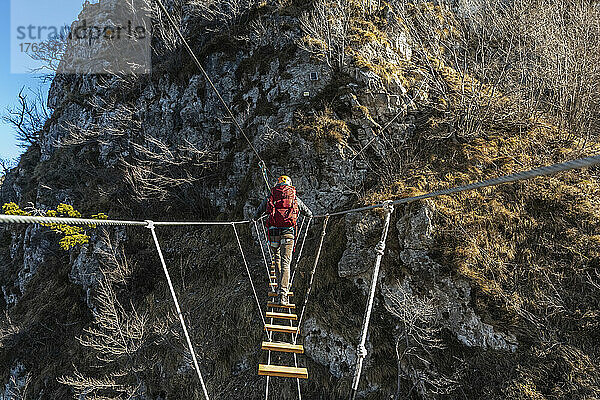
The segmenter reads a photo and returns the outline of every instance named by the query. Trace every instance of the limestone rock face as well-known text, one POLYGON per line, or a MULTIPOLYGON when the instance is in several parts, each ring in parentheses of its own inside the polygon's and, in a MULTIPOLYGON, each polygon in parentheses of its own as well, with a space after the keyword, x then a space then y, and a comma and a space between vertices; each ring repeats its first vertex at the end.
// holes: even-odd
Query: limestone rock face
MULTIPOLYGON (((86 293, 86 302, 90 310, 94 308, 93 302, 91 296, 92 290, 102 278, 102 264, 106 268, 110 265, 111 249, 108 248, 106 242, 93 237, 90 244, 82 246, 72 265, 69 277, 72 282, 83 287, 86 293)), ((116 249, 120 245, 117 242, 116 249)))
POLYGON ((23 266, 18 273, 18 284, 21 294, 25 293, 27 284, 35 274, 40 266, 42 266, 52 246, 51 241, 42 232, 42 228, 36 224, 28 227, 25 233, 23 243, 23 266))
POLYGON ((338 263, 338 273, 340 277, 348 278, 363 275, 371 271, 373 265, 372 261, 375 257, 374 247, 380 239, 382 224, 381 217, 374 213, 366 213, 364 214, 348 214, 345 218, 347 245, 342 257, 338 263))
POLYGON ((435 274, 441 267, 430 258, 428 254, 433 243, 433 229, 432 216, 435 211, 431 205, 424 205, 419 207, 410 206, 399 210, 400 216, 396 225, 401 250, 399 255, 402 262, 414 272, 425 272, 431 274, 435 274))
POLYGON ((307 355, 320 364, 329 368, 330 373, 338 378, 349 374, 356 362, 356 348, 334 332, 328 331, 326 327, 320 326, 315 319, 309 317, 303 325, 304 337, 304 345, 307 355))
POLYGON ((514 352, 517 348, 518 343, 514 334, 498 332, 492 325, 483 322, 480 318, 469 305, 471 298, 471 289, 468 283, 462 280, 452 280, 445 277, 436 288, 436 297, 439 302, 438 312, 440 315, 443 325, 452 331, 460 342, 469 347, 477 347, 487 350, 487 349, 509 351, 514 352))

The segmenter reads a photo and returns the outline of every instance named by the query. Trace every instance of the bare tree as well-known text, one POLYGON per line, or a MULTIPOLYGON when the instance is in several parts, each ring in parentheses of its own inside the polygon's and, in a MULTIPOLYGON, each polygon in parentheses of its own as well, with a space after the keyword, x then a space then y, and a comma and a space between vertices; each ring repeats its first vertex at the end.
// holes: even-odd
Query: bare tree
POLYGON ((62 60, 68 45, 66 37, 61 36, 41 42, 35 45, 30 53, 31 58, 41 63, 41 66, 34 71, 37 73, 46 72, 51 73, 56 73, 62 60))
POLYGON ((1 172, 2 176, 4 176, 10 172, 16 165, 17 164, 15 159, 0 159, 0 167, 2 171, 1 172))
POLYGON ((229 29, 240 22, 241 18, 249 11, 255 8, 258 4, 258 0, 188 0, 186 6, 188 12, 192 15, 200 19, 202 26, 209 32, 215 32, 224 29, 229 29))
POLYGON ((399 319, 401 326, 396 343, 396 349, 398 361, 398 390, 395 398, 400 400, 402 379, 409 379, 413 384, 411 391, 415 390, 425 399, 433 398, 437 395, 451 393, 456 387, 455 381, 436 370, 433 352, 444 348, 442 341, 439 336, 441 329, 437 316, 437 311, 432 299, 421 298, 412 293, 409 281, 405 281, 394 286, 394 290, 384 287, 385 306, 387 310, 399 319))
POLYGON ((19 103, 16 107, 8 109, 3 119, 16 130, 17 139, 21 142, 21 147, 27 147, 30 145, 37 143, 45 124, 49 117, 49 112, 40 89, 36 92, 30 91, 30 96, 24 92, 26 89, 22 88, 18 96, 19 103))
POLYGON ((31 380, 31 373, 26 373, 25 377, 20 379, 14 376, 11 376, 8 383, 5 387, 7 399, 16 400, 27 400, 31 398, 28 395, 28 391, 31 380))
POLYGON ((85 334, 79 338, 80 345, 90 349, 100 363, 98 368, 100 376, 89 376, 75 369, 73 375, 60 378, 59 382, 73 388, 75 399, 82 398, 131 400, 141 398, 142 390, 142 382, 139 374, 146 368, 146 362, 142 351, 148 339, 148 316, 144 313, 138 313, 132 304, 126 309, 119 300, 116 291, 130 279, 132 271, 122 249, 118 249, 113 243, 108 233, 104 231, 100 239, 102 250, 98 253, 102 263, 102 278, 98 284, 95 297, 94 324, 85 330, 85 334))
POLYGON ((163 139, 146 135, 141 143, 133 143, 132 158, 122 161, 125 173, 125 181, 132 191, 133 197, 139 201, 151 200, 162 201, 171 198, 174 194, 174 189, 190 185, 201 179, 201 172, 215 163, 215 154, 209 151, 198 149, 195 145, 184 139, 176 145, 167 145, 163 139))
POLYGON ((300 21, 304 36, 300 43, 300 47, 319 58, 324 59, 329 67, 338 71, 342 70, 346 64, 346 44, 349 38, 351 23, 351 9, 352 5, 348 2, 340 0, 329 2, 322 0, 315 2, 313 10, 304 14, 301 18, 300 21))
POLYGON ((555 124, 560 130, 587 140, 599 125, 600 93, 600 12, 594 2, 573 0, 558 2, 547 0, 526 0, 514 2, 499 0, 465 0, 457 2, 448 0, 439 3, 394 1, 393 5, 401 15, 412 42, 415 53, 414 62, 425 67, 421 77, 428 83, 429 95, 423 105, 432 108, 432 137, 458 136, 467 138, 498 129, 508 130, 548 122, 555 124))

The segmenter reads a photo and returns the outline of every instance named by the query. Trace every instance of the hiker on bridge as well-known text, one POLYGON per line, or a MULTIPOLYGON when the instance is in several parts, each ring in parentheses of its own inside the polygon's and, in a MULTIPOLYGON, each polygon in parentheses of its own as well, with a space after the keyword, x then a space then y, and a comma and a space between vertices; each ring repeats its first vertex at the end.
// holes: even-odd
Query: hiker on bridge
POLYGON ((285 305, 289 304, 288 294, 289 290, 290 268, 293 250, 295 246, 297 221, 300 212, 309 217, 313 216, 312 212, 296 194, 296 189, 292 184, 292 180, 287 176, 280 176, 277 184, 271 191, 270 195, 262 201, 255 214, 255 219, 259 219, 266 211, 269 242, 274 260, 277 280, 278 296, 274 300, 280 304, 285 305))

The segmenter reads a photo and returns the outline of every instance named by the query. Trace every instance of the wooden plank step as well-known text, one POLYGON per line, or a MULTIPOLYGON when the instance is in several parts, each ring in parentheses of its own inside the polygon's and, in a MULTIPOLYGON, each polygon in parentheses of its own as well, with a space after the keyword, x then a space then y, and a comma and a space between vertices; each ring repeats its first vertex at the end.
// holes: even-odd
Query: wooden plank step
POLYGON ((296 334, 298 330, 298 327, 280 325, 272 324, 266 324, 265 327, 267 331, 284 333, 289 333, 296 334))
POLYGON ((268 302, 267 305, 267 307, 276 308, 280 308, 295 309, 295 304, 282 305, 272 302, 268 302))
POLYGON ((284 366, 259 364, 259 369, 258 374, 262 376, 267 376, 282 377, 291 378, 308 379, 308 370, 305 368, 299 368, 284 366))
MULTIPOLYGON (((277 293, 271 292, 268 293, 269 297, 276 297, 277 295, 277 293)), ((292 296, 294 295, 293 292, 288 292, 288 296, 292 296)))
POLYGON ((268 312, 266 314, 267 319, 268 318, 281 319, 293 320, 297 320, 297 316, 296 314, 288 313, 268 312))
POLYGON ((278 286, 278 284, 273 282, 269 283, 270 286, 274 286, 274 287, 278 286))
POLYGON ((304 354, 304 349, 302 345, 294 345, 289 343, 281 342, 262 342, 262 350, 284 352, 291 353, 304 354))

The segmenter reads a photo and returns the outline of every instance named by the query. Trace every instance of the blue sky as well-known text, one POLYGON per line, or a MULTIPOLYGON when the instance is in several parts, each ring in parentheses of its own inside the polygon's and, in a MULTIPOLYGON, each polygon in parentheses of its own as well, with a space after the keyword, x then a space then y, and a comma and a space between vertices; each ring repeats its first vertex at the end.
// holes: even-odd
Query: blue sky
MULTIPOLYGON (((26 21, 30 24, 59 25, 66 24, 70 25, 77 17, 82 7, 83 0, 62 0, 58 1, 38 0, 0 0, 0 17, 3 21, 0 25, 0 52, 3 60, 0 64, 0 115, 4 115, 7 109, 18 104, 17 95, 23 86, 26 92, 30 90, 36 91, 41 87, 45 98, 50 82, 43 82, 41 76, 28 73, 15 74, 11 73, 11 38, 15 37, 16 26, 10 25, 21 25, 26 21), (17 24, 11 24, 15 18, 19 20, 17 24), (16 7, 10 7, 12 2, 16 7)), ((0 120, 0 158, 15 158, 24 150, 17 146, 13 129, 2 120, 0 120)))

